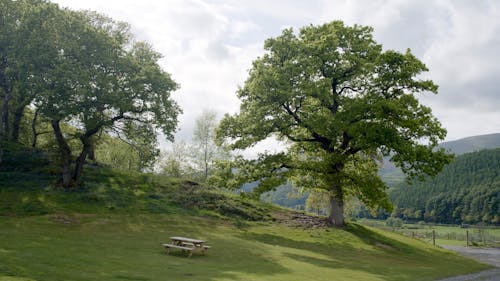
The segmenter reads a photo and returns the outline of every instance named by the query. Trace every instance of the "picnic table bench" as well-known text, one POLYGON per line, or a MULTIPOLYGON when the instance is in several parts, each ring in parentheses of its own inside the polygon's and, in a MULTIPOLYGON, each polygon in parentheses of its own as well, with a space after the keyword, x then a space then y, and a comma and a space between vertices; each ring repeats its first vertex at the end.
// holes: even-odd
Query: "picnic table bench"
POLYGON ((202 253, 205 254, 206 252, 210 247, 211 246, 204 245, 205 241, 191 238, 174 236, 176 237, 170 237, 172 243, 162 244, 166 251, 166 254, 169 254, 171 248, 172 249, 173 248, 178 249, 189 252, 188 258, 191 257, 193 252, 197 251, 202 253))

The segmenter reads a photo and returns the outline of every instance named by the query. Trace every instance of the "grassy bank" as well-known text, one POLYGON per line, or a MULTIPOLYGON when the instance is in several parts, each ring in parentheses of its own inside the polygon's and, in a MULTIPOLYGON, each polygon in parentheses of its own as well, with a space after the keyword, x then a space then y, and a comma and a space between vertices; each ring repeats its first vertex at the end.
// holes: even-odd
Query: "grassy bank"
POLYGON ((248 222, 240 224, 221 219, 184 215, 165 215, 55 214, 41 216, 19 217, 0 217, 0 280, 224 280, 333 280, 428 280, 434 280, 443 277, 483 270, 485 266, 421 242, 393 233, 388 233, 356 225, 350 225, 345 230, 329 229, 305 230, 267 222, 248 222), (166 256, 159 245, 168 241, 168 236, 183 235, 207 240, 212 247, 207 256, 195 255, 188 260, 182 252, 166 256))

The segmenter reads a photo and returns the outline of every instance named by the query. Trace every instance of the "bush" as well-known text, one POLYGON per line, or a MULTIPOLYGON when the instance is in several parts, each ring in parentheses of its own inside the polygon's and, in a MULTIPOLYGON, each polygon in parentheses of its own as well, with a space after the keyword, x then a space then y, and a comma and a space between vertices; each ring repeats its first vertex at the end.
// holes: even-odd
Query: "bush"
POLYGON ((399 218, 388 217, 386 221, 386 225, 392 227, 402 227, 403 225, 403 221, 399 218))

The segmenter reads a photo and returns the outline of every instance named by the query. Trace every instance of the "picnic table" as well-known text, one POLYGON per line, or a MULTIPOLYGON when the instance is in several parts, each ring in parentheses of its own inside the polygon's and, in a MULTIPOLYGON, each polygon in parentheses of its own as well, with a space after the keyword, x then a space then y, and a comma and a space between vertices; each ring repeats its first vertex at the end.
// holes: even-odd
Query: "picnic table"
POLYGON ((207 241, 192 238, 173 236, 175 237, 170 237, 172 243, 164 244, 161 245, 165 248, 167 255, 171 251, 169 250, 173 248, 178 249, 189 252, 188 258, 189 257, 191 257, 193 252, 197 251, 203 253, 205 255, 206 251, 211 247, 203 244, 207 241))

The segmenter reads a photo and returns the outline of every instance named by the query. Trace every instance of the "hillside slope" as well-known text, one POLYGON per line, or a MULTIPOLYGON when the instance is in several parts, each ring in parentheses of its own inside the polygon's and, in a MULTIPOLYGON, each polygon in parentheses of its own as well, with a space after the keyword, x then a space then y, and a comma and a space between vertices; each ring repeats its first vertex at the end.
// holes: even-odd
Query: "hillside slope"
POLYGON ((500 147, 500 133, 495 134, 481 135, 469 137, 453 141, 444 142, 439 146, 449 151, 455 154, 460 155, 466 153, 477 151, 484 149, 491 149, 500 147))
POLYGON ((415 182, 410 185, 405 183, 401 184, 398 188, 393 189, 390 195, 393 201, 400 209, 400 215, 407 219, 424 220, 446 223, 477 223, 482 222, 496 224, 500 224, 500 148, 485 150, 465 154, 457 157, 454 162, 445 167, 441 173, 433 179, 429 179, 423 182, 415 182))
POLYGON ((187 181, 148 174, 122 172, 97 165, 85 166, 85 184, 73 190, 62 190, 57 187, 55 173, 57 169, 44 160, 45 154, 31 154, 28 150, 23 151, 25 158, 11 157, 0 170, 0 281, 83 280, 267 280, 331 280, 334 275, 336 280, 430 280, 482 270, 485 266, 417 240, 353 224, 341 229, 333 229, 317 224, 289 224, 289 220, 306 218, 263 203, 248 200, 226 192, 187 181), (195 255, 188 260, 181 251, 166 256, 160 245, 169 242, 169 236, 185 236, 207 240, 212 247, 207 256, 195 255), (37 165, 29 159, 38 159, 37 165))
POLYGON ((151 214, 162 213, 183 213, 200 214, 237 219, 254 220, 270 220, 271 205, 251 201, 242 197, 186 180, 166 177, 161 175, 116 170, 99 164, 86 165, 82 185, 69 190, 62 190, 58 184, 59 167, 55 166, 49 162, 45 153, 27 148, 17 146, 5 153, 4 161, 0 169, 0 215, 15 216, 52 214, 62 212, 89 213, 147 213, 151 214))

